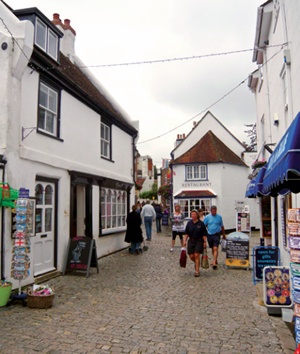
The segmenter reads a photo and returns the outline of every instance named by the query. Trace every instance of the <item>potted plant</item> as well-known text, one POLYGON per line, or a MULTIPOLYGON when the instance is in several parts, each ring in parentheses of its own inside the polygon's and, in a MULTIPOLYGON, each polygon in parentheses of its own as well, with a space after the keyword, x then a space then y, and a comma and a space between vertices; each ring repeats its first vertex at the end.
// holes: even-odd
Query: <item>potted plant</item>
POLYGON ((12 288, 12 283, 8 281, 5 279, 4 279, 0 281, 0 307, 6 306, 10 297, 12 288))

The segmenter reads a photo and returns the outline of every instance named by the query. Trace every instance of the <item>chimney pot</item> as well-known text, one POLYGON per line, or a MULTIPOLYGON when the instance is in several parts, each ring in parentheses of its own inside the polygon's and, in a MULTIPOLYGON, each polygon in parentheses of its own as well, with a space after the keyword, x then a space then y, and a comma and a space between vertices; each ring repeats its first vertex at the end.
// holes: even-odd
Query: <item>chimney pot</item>
POLYGON ((57 13, 54 13, 53 16, 53 20, 60 20, 59 16, 61 16, 57 13))
POLYGON ((69 19, 65 19, 64 22, 65 25, 70 26, 70 20, 69 19))

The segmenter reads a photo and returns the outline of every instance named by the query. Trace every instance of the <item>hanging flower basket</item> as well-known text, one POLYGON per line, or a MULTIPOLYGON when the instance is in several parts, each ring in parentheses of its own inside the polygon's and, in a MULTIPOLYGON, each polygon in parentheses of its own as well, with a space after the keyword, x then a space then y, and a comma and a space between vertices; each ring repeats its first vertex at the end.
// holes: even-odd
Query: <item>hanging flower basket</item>
POLYGON ((253 168, 255 168, 253 169, 264 167, 262 166, 266 165, 267 161, 266 162, 263 158, 263 160, 257 160, 253 162, 252 167, 253 168))

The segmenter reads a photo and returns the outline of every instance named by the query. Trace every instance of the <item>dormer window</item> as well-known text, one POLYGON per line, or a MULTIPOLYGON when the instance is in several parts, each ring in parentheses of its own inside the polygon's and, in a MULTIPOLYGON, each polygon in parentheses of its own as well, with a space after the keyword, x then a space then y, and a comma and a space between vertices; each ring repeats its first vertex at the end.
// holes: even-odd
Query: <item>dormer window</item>
POLYGON ((57 61, 58 45, 58 36, 44 23, 38 18, 36 18, 35 35, 35 44, 49 55, 55 60, 57 61))

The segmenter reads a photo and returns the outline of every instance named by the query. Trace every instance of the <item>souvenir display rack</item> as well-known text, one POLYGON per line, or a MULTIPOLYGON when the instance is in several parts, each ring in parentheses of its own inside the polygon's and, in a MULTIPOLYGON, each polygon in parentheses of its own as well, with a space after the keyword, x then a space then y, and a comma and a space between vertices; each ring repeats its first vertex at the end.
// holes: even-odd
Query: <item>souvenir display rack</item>
POLYGON ((22 299, 26 298, 26 294, 21 293, 21 281, 27 278, 30 274, 30 258, 31 246, 30 235, 29 230, 32 230, 33 220, 34 211, 32 207, 32 204, 28 198, 18 198, 15 203, 15 214, 13 218, 12 235, 13 239, 13 251, 11 267, 11 277, 19 281, 19 285, 18 296, 15 297, 15 299, 22 299))
POLYGON ((296 208, 287 210, 287 232, 290 250, 290 265, 292 276, 292 297, 294 305, 295 336, 297 345, 300 344, 300 209, 296 208))

